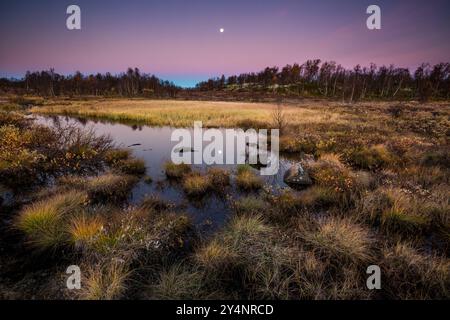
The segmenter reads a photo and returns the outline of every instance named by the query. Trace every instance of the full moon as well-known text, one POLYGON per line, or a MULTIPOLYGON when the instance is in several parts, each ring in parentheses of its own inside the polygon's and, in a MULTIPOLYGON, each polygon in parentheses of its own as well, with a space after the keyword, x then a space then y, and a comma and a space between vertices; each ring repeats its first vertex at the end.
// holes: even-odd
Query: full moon
POLYGON ((222 33, 224 32, 224 28, 220 28, 219 30, 221 34, 222 33))

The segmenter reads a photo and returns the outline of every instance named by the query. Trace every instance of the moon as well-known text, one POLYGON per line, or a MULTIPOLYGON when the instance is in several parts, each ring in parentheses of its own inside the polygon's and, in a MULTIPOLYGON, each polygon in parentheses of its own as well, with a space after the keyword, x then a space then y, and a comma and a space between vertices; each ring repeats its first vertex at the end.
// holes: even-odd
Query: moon
POLYGON ((220 33, 224 33, 224 28, 220 28, 219 31, 220 33))

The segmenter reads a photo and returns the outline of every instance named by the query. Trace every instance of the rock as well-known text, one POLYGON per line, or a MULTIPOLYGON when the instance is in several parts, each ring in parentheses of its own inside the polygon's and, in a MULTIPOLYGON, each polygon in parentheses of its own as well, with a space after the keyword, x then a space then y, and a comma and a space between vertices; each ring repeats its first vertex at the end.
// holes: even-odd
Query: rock
POLYGON ((11 206, 13 203, 14 196, 12 192, 12 191, 9 190, 0 185, 0 207, 3 206, 11 206))
POLYGON ((313 183, 309 175, 305 169, 299 164, 294 164, 292 167, 287 170, 284 176, 284 182, 289 185, 293 187, 300 188, 306 188, 312 185, 313 183))
POLYGON ((172 151, 175 153, 181 153, 181 154, 185 152, 197 152, 192 148, 184 147, 182 148, 176 148, 172 151))

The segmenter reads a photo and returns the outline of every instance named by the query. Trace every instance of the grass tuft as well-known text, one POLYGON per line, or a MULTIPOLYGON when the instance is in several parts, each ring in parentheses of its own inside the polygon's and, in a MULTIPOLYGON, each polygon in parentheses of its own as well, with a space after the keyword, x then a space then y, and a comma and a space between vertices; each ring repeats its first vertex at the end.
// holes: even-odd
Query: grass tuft
POLYGON ((205 196, 207 192, 211 187, 211 181, 208 176, 203 176, 199 174, 194 173, 189 175, 184 178, 183 184, 183 188, 186 194, 191 197, 200 197, 205 196))
POLYGON ((190 166, 186 164, 175 164, 172 162, 166 162, 164 165, 165 175, 166 173, 167 178, 171 179, 178 180, 182 178, 186 175, 190 173, 191 173, 192 170, 190 166))
POLYGON ((238 167, 238 172, 236 178, 236 183, 239 188, 246 191, 253 191, 261 189, 263 186, 263 180, 255 174, 252 170, 252 168, 246 165, 243 165, 238 167))
POLYGON ((41 249, 54 249, 66 245, 69 239, 66 221, 70 216, 83 211, 87 200, 86 194, 81 192, 71 192, 63 194, 59 194, 48 199, 35 203, 21 211, 18 216, 16 224, 19 229, 26 234, 32 244, 41 249))
POLYGON ((122 262, 116 261, 111 261, 99 266, 91 266, 87 271, 87 275, 85 279, 82 279, 82 288, 79 297, 82 300, 114 300, 122 298, 127 288, 127 281, 130 276, 130 272, 122 262))

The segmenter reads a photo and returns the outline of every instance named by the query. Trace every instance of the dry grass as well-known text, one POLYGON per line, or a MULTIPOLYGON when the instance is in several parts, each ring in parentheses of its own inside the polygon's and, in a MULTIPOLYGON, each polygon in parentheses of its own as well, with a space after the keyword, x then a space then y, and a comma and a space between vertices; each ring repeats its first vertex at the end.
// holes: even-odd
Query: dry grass
POLYGON ((263 212, 268 211, 269 207, 269 204, 261 198, 260 197, 252 196, 248 196, 246 197, 242 197, 235 201, 234 204, 234 210, 235 210, 237 214, 260 214, 263 212))
POLYGON ((87 272, 87 276, 82 281, 82 289, 79 294, 78 298, 82 300, 114 300, 122 298, 127 286, 126 282, 130 275, 130 271, 128 269, 123 263, 116 261, 109 261, 97 266, 90 266, 87 272))
POLYGON ((201 299, 205 299, 203 287, 202 289, 203 274, 194 270, 190 270, 186 265, 180 264, 174 264, 173 266, 167 267, 161 271, 155 283, 150 286, 150 290, 149 299, 160 299, 177 300, 181 299, 186 300, 201 299))
POLYGON ((373 243, 372 237, 368 231, 361 226, 352 222, 348 219, 334 218, 328 218, 319 222, 318 226, 311 230, 307 226, 299 225, 300 231, 300 237, 311 246, 311 248, 319 254, 327 259, 331 259, 330 263, 334 264, 338 268, 340 268, 340 264, 348 262, 358 264, 370 261, 373 251, 372 247, 373 243))
POLYGON ((82 249, 88 247, 88 248, 93 247, 99 236, 101 236, 105 223, 100 216, 95 216, 81 215, 76 217, 71 221, 71 225, 69 229, 69 233, 74 244, 78 248, 82 249))
MULTIPOLYGON (((449 299, 449 231, 448 125, 449 107, 445 104, 418 105, 412 102, 394 117, 388 103, 366 103, 349 106, 330 102, 308 102, 283 107, 284 132, 280 148, 296 155, 307 153, 303 161, 315 185, 301 192, 285 191, 272 194, 268 188, 236 200, 232 205, 234 212, 225 226, 209 237, 198 237, 188 215, 178 212, 180 208, 154 196, 131 208, 114 207, 116 195, 126 195, 130 188, 121 180, 122 172, 142 174, 146 167, 131 157, 129 150, 111 150, 105 140, 98 156, 92 158, 107 164, 115 173, 88 179, 77 177, 52 191, 34 196, 38 201, 19 212, 16 225, 38 249, 65 249, 58 252, 80 258, 87 270, 80 299, 110 299, 131 298, 143 289, 145 297, 160 299, 198 299, 217 298, 240 299, 449 299), (366 267, 373 263, 382 267, 382 290, 369 292, 366 287, 366 267), (73 189, 79 190, 90 202, 70 200, 73 189), (138 270, 130 274, 129 265, 138 270)), ((72 101, 63 105, 57 101, 33 108, 33 112, 69 114, 143 123, 152 125, 191 126, 194 120, 202 120, 205 126, 236 127, 271 127, 276 105, 268 104, 181 101, 115 100, 72 101)), ((0 164, 0 170, 18 157, 28 169, 41 162, 31 157, 25 147, 32 145, 31 150, 45 150, 49 132, 38 130, 22 134, 25 122, 11 113, 1 114, 0 119, 2 130, 2 147, 8 151, 0 164), (27 152, 14 154, 16 145, 27 152)), ((188 195, 202 195, 209 191, 224 194, 235 186, 227 171, 212 168, 205 174, 192 173, 191 166, 166 163, 166 177, 178 180, 188 195)), ((262 181, 250 166, 239 166, 236 178, 236 186, 243 191, 256 191, 263 187, 262 181)), ((90 134, 82 135, 88 143, 69 146, 76 159, 93 140, 90 134)), ((19 176, 26 182, 30 175, 21 168, 12 180, 19 176)))
POLYGON ((164 168, 166 176, 171 179, 178 180, 182 178, 187 174, 191 173, 192 170, 190 166, 186 164, 175 164, 171 162, 167 162, 164 164, 164 168))
POLYGON ((63 194, 59 194, 52 197, 30 205, 20 212, 17 218, 16 225, 21 231, 25 233, 32 244, 41 249, 54 249, 67 244, 69 240, 69 236, 67 228, 67 220, 73 215, 84 210, 87 199, 86 194, 82 192, 71 192, 63 194))
POLYGON ((209 177, 194 173, 189 175, 184 178, 183 184, 183 188, 186 194, 191 197, 198 197, 205 196, 207 192, 210 188, 211 186, 211 182, 209 178, 209 177))
MULTIPOLYGON (((278 109, 276 104, 235 102, 180 101, 168 100, 111 99, 111 100, 78 101, 70 103, 70 105, 56 103, 48 106, 32 108, 32 112, 44 114, 64 114, 79 116, 101 118, 116 121, 134 121, 159 126, 165 125, 179 127, 191 127, 195 121, 203 121, 204 127, 242 127, 243 120, 249 119, 269 127, 273 120, 273 112, 278 109)), ((326 110, 314 109, 285 106, 283 112, 285 118, 289 119, 289 123, 298 124, 325 123, 329 120, 347 122, 339 113, 326 110)))
POLYGON ((109 201, 115 203, 127 199, 129 193, 138 180, 136 177, 128 175, 120 175, 111 173, 107 173, 96 177, 85 178, 74 176, 66 176, 59 179, 59 184, 63 187, 68 189, 73 188, 86 191, 91 202, 102 202, 109 201))
POLYGON ((450 263, 448 259, 418 252, 414 247, 406 243, 398 243, 391 247, 386 247, 383 251, 383 259, 382 266, 384 274, 386 278, 384 282, 387 287, 386 289, 392 298, 403 299, 450 299, 450 263))
POLYGON ((223 192, 226 187, 230 185, 230 176, 229 172, 223 169, 217 168, 210 168, 207 173, 208 176, 211 183, 211 188, 219 192, 223 192))
POLYGON ((429 216, 424 214, 420 201, 405 193, 404 190, 393 188, 380 188, 362 198, 359 211, 362 219, 378 225, 388 234, 399 234, 413 238, 417 237, 428 228, 431 221, 429 216))
POLYGON ((239 188, 246 191, 252 191, 257 190, 262 188, 263 184, 263 180, 255 174, 252 170, 252 168, 246 165, 243 165, 238 167, 238 172, 236 178, 236 183, 239 188))

